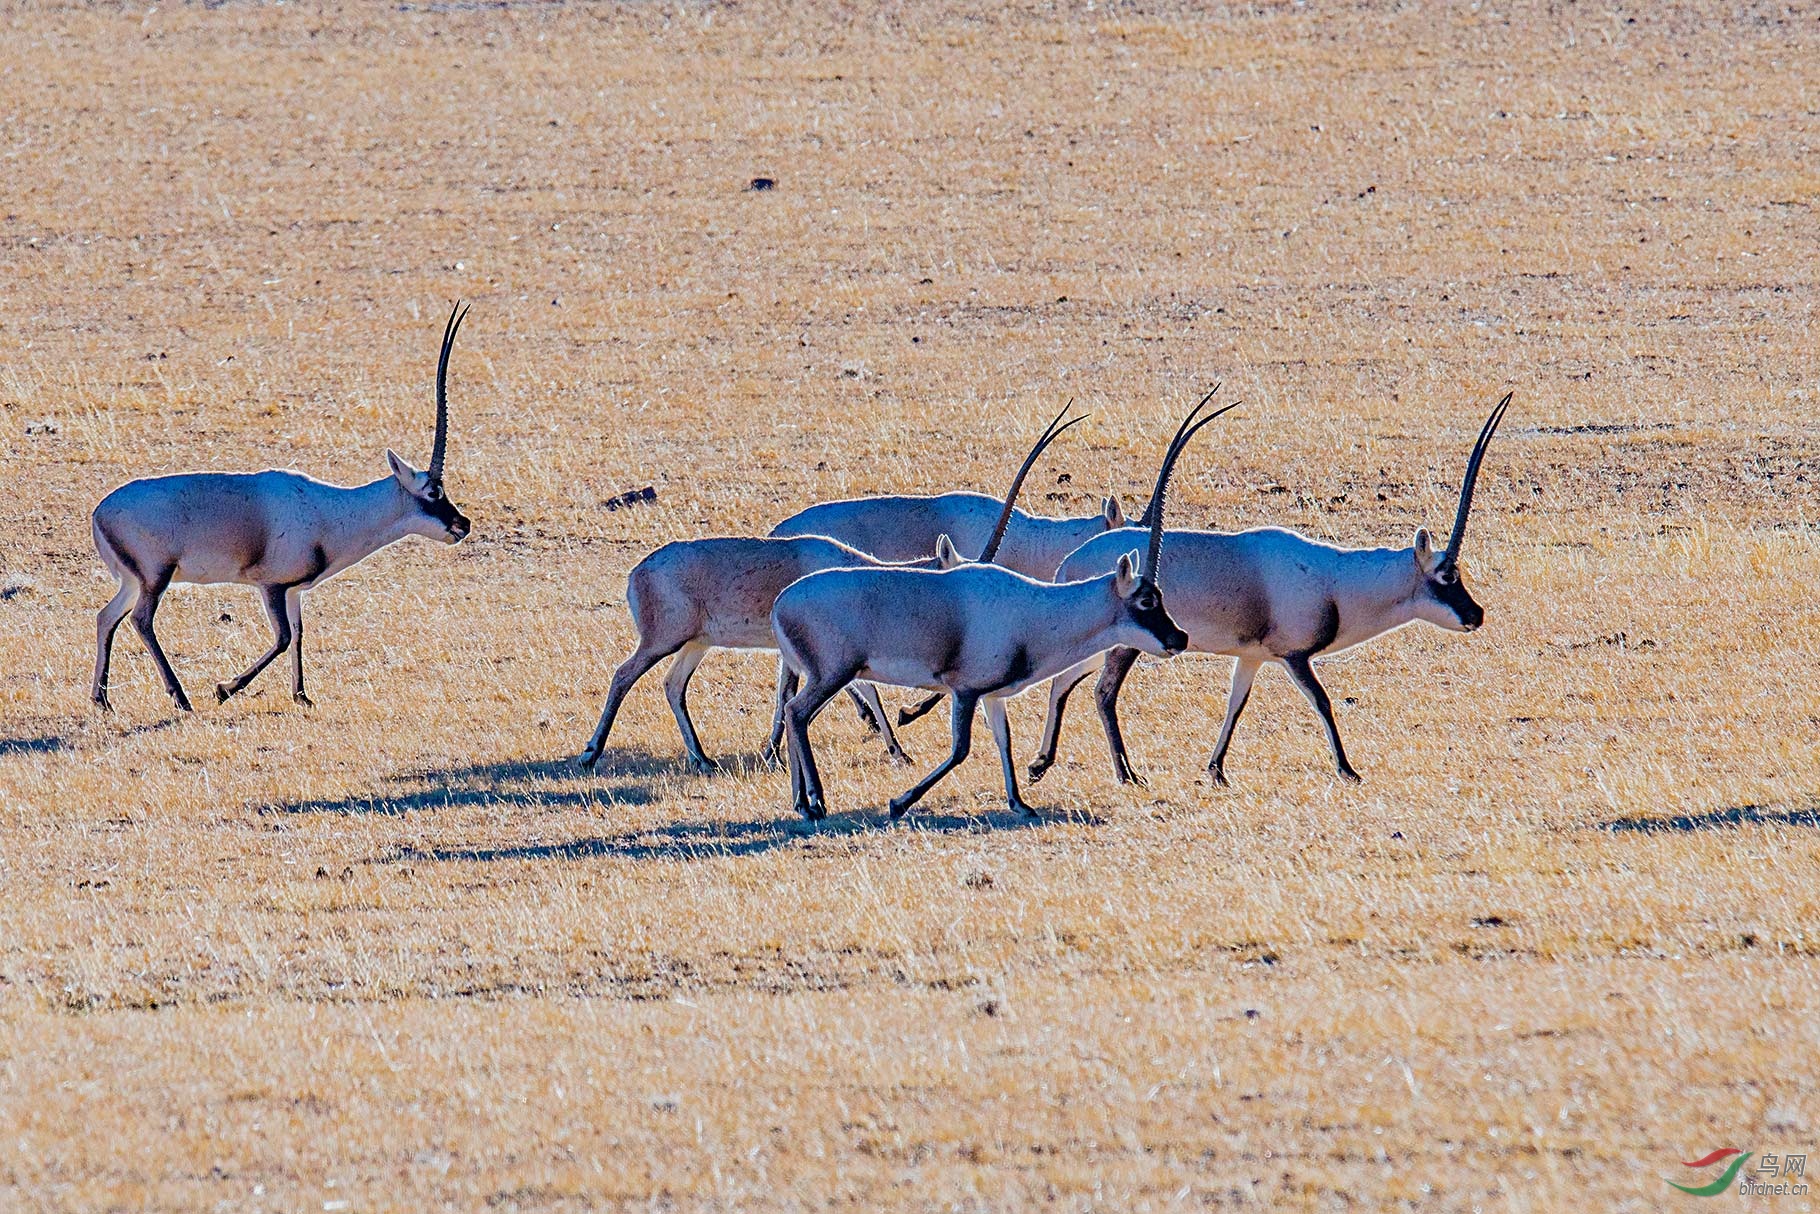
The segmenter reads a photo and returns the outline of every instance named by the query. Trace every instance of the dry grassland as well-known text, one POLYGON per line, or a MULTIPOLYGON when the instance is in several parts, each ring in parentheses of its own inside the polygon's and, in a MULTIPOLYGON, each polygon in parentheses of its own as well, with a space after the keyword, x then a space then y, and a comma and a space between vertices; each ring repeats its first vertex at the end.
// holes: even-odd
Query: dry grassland
MULTIPOLYGON (((1768 5, 1591 7, 770 6, 405 5, 12 10, 0 35, 0 429, 9 492, 0 537, 0 1205, 26 1209, 1436 1208, 1657 1210, 1710 1148, 1820 1153, 1820 848, 1815 527, 1820 37, 1812 14, 1768 5), (1418 522, 1446 532, 1463 454, 1496 394, 1518 392, 1483 479, 1467 561, 1489 625, 1470 638, 1413 628, 1325 666, 1363 787, 1333 779, 1316 721, 1278 671, 1262 678, 1219 791, 1203 773, 1226 690, 1224 660, 1146 662, 1126 689, 1126 728, 1148 789, 1114 785, 1092 715, 1079 700, 1033 829, 1006 817, 988 739, 903 829, 882 825, 883 802, 908 782, 843 709, 817 724, 834 814, 817 830, 790 820, 786 778, 753 766, 769 709, 767 657, 715 655, 695 681, 696 719, 730 774, 690 776, 655 677, 633 693, 597 778, 570 770, 630 637, 624 572, 665 538, 751 531, 833 495, 1001 485, 1035 430, 1070 395, 1095 412, 1032 479, 1038 506, 1077 512, 1112 490, 1136 506, 1172 419, 1216 376, 1249 402, 1190 451, 1176 495, 1184 526, 1292 525, 1342 542, 1404 544, 1418 522), (87 709, 94 612, 110 595, 86 533, 91 505, 121 479, 187 468, 293 465, 345 483, 380 475, 384 445, 427 458, 434 349, 448 298, 476 301, 454 359, 450 488, 477 528, 458 549, 407 541, 307 599, 313 712, 292 707, 280 665, 241 699, 175 722, 137 638, 121 632, 111 718, 87 709), (608 513, 604 500, 649 483, 656 503, 608 513)), ((168 598, 161 633, 193 695, 248 663, 268 639, 251 591, 187 588, 168 598)), ((939 717, 906 732, 921 764, 946 745, 939 717)), ((1039 704, 1013 712, 1020 754, 1034 746, 1039 704)))

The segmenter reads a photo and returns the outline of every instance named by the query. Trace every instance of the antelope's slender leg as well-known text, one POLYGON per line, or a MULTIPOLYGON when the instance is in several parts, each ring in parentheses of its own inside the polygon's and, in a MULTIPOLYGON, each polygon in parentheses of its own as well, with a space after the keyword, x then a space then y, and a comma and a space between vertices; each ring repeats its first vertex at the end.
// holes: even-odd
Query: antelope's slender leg
POLYGON ((974 711, 979 698, 977 693, 955 691, 952 695, 951 716, 952 752, 915 786, 890 801, 890 815, 893 820, 898 819, 956 766, 965 760, 970 750, 974 711))
POLYGON ((139 592, 138 585, 131 577, 123 576, 117 593, 97 615, 97 656, 91 695, 93 702, 103 709, 111 709, 107 691, 112 643, 118 627, 131 608, 139 592))
POLYGON ((612 678, 603 711, 596 729, 587 747, 577 759, 585 769, 594 766, 601 754, 607 737, 624 697, 635 683, 657 663, 681 647, 680 643, 669 647, 657 646, 647 647, 641 643, 640 647, 617 668, 612 678))
POLYGON ((1362 779, 1351 766, 1346 757, 1333 714, 1330 700, 1327 693, 1314 674, 1309 657, 1305 655, 1293 655, 1282 660, 1292 679, 1317 712, 1325 729, 1338 775, 1349 782, 1358 783, 1362 779))
POLYGON ((761 757, 768 767, 775 770, 780 761, 784 727, 784 713, 787 702, 796 693, 801 680, 780 653, 774 711, 769 739, 761 757))
POLYGON ((1117 700, 1122 684, 1139 655, 1137 649, 1115 648, 1106 654, 1104 668, 1095 690, 1096 704, 1110 750, 1115 775, 1120 782, 1143 786, 1147 783, 1130 765, 1117 714, 1117 700))
POLYGON ((705 642, 691 642, 683 647, 674 660, 665 678, 665 695, 680 730, 691 768, 704 773, 716 770, 716 765, 705 755, 687 708, 687 686, 699 664, 710 648, 705 642))
POLYGON ((292 632, 292 677, 294 702, 305 707, 313 707, 313 703, 305 692, 303 669, 303 653, 304 631, 301 596, 305 588, 300 585, 287 588, 285 598, 285 613, 292 632))
POLYGON ((1023 801, 1017 785, 1017 775, 1013 755, 1005 701, 1000 697, 986 697, 984 701, 986 716, 999 752, 1008 802, 1011 808, 1028 818, 1035 818, 1039 816, 1036 810, 1023 801))
POLYGON ((808 727, 821 708, 849 682, 854 671, 849 670, 838 675, 807 679, 802 690, 792 697, 785 710, 788 733, 788 755, 793 795, 793 806, 809 820, 819 820, 827 816, 823 788, 808 737, 808 727))
MULTIPOLYGON (((854 704, 857 715, 869 734, 876 734, 880 732, 885 719, 881 712, 875 712, 873 704, 868 702, 856 685, 850 685, 845 691, 854 704)), ((876 694, 872 697, 876 700, 876 694)))
POLYGON ((132 610, 131 617, 136 630, 149 651, 169 693, 178 709, 183 712, 193 712, 193 707, 160 644, 154 630, 155 617, 162 595, 168 587, 174 569, 164 569, 142 586, 140 595, 132 610))
POLYGON ((913 722, 937 707, 945 697, 939 693, 932 693, 915 705, 900 709, 897 723, 900 728, 913 722))
POLYGON ((244 672, 227 682, 217 683, 215 691, 218 702, 223 702, 243 689, 290 646, 293 638, 286 608, 286 589, 279 585, 267 585, 259 588, 274 638, 271 647, 244 672))
POLYGON ((1215 784, 1227 788, 1228 782, 1223 770, 1223 763, 1228 751, 1238 719, 1247 702, 1261 660, 1240 656, 1236 660, 1232 678, 1226 715, 1208 766, 1210 774, 1215 784))
POLYGON ((1059 734, 1068 697, 1078 684, 1102 664, 1104 655, 1097 655, 1056 675, 1050 683, 1048 708, 1044 728, 1037 754, 1029 766, 1027 774, 1033 783, 1040 781, 1054 762, 1059 740, 1059 734))
POLYGON ((880 734, 889 756, 893 762, 899 765, 907 765, 912 759, 903 749, 897 739, 881 701, 876 685, 869 682, 860 681, 849 685, 848 692, 859 703, 864 706, 867 712, 878 725, 874 732, 880 734))

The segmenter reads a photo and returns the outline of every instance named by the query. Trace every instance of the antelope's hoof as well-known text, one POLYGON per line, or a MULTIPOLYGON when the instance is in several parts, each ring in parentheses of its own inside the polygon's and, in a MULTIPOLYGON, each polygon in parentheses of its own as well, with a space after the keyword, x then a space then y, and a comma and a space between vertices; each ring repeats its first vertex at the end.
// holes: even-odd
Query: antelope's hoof
POLYGON ((230 698, 233 693, 225 684, 217 683, 214 688, 217 704, 224 703, 230 698))
POLYGON ((186 696, 174 697, 174 704, 176 709, 183 713, 189 714, 194 712, 193 706, 186 696))
POLYGON ((592 772, 602 754, 599 750, 588 749, 577 756, 575 762, 579 770, 592 772))
POLYGON ((1117 773, 1119 783, 1129 784, 1140 788, 1149 786, 1147 779, 1129 767, 1124 767, 1117 773))
POLYGON ((91 696, 92 703, 103 712, 112 712, 112 707, 106 692, 98 692, 91 696))
POLYGON ((301 691, 293 692, 293 698, 294 702, 303 707, 310 708, 315 706, 313 700, 301 691))
POLYGON ((1208 770, 1211 781, 1216 786, 1222 788, 1229 788, 1230 784, 1221 767, 1210 765, 1208 770))
POLYGON ((781 757, 779 751, 775 748, 768 746, 760 753, 759 760, 769 771, 777 771, 781 766, 781 757))
POLYGON ((1358 784, 1362 783, 1362 777, 1355 771, 1349 768, 1343 768, 1338 771, 1339 777, 1346 782, 1353 784, 1358 784))
POLYGON ((914 803, 900 798, 893 798, 889 804, 889 816, 891 821, 897 821, 902 819, 914 803))
POLYGON ((714 761, 704 756, 688 756, 687 761, 688 768, 696 774, 709 776, 720 774, 722 768, 714 761))
POLYGON ((820 821, 826 818, 827 812, 824 804, 817 800, 798 802, 795 807, 806 821, 820 821))
POLYGON ((912 766, 913 758, 901 748, 888 752, 888 758, 892 765, 902 767, 912 766))
POLYGON ((1026 771, 1027 778, 1033 783, 1040 782, 1052 765, 1051 762, 1039 760, 1031 762, 1026 771))
POLYGON ((1042 816, 1038 810, 1028 804, 1020 802, 1011 806, 1021 818, 1032 821, 1041 820, 1042 816))

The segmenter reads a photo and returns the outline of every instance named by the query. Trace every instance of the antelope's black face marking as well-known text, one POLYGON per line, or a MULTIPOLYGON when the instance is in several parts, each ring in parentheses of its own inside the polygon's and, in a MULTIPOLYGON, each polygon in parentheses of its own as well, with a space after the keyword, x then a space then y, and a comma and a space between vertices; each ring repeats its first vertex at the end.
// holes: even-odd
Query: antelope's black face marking
POLYGON ((1427 579, 1428 592, 1438 601, 1453 611, 1463 631, 1474 631, 1484 623, 1484 611, 1466 589, 1458 564, 1451 561, 1443 561, 1427 579))
POLYGON ((440 482, 431 481, 418 496, 425 513, 445 529, 451 543, 458 543, 468 535, 471 529, 471 523, 446 495, 440 482))
POLYGON ((1156 638, 1166 655, 1173 656, 1187 650, 1189 639, 1165 610, 1159 589, 1152 582, 1140 581, 1126 600, 1126 607, 1135 623, 1147 630, 1156 638))

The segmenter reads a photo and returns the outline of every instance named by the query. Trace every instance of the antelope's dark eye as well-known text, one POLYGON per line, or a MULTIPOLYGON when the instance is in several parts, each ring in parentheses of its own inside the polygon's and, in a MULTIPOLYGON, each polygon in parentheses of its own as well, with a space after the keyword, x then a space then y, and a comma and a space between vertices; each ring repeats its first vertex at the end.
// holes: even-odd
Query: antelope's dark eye
POLYGON ((433 483, 426 488, 426 497, 433 501, 441 499, 443 492, 439 484, 433 483))

